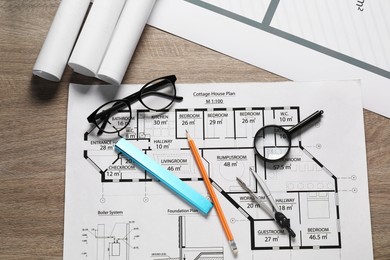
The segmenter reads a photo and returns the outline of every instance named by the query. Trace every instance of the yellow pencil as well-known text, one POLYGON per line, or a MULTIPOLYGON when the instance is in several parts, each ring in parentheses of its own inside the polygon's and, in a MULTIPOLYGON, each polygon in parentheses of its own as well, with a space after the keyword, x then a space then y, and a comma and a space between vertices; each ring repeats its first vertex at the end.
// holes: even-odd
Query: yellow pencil
POLYGON ((238 250, 231 231, 229 227, 226 219, 218 200, 209 178, 206 170, 203 164, 199 153, 194 141, 190 136, 187 130, 186 131, 187 138, 190 148, 190 149, 195 159, 197 165, 202 175, 203 180, 210 195, 218 216, 222 225, 224 231, 229 242, 229 244, 232 250, 235 255, 238 253, 238 250))

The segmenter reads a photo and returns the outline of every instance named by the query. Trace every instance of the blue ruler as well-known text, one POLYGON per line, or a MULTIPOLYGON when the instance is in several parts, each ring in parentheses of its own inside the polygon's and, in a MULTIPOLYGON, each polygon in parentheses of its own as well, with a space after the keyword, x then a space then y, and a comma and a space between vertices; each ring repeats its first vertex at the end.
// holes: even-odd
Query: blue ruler
POLYGON ((115 149, 134 162, 142 168, 156 179, 160 181, 186 201, 197 209, 204 214, 208 214, 212 207, 213 207, 212 203, 203 196, 198 192, 181 180, 175 175, 163 167, 144 153, 138 148, 126 140, 122 138, 115 144, 115 149))

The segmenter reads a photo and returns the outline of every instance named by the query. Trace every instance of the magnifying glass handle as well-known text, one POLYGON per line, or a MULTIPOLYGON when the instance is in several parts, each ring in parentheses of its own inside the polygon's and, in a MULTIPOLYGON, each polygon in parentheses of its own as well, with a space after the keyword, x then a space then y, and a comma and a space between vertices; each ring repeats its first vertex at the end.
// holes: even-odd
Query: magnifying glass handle
POLYGON ((291 134, 295 132, 297 130, 307 125, 308 124, 323 115, 323 110, 318 110, 306 118, 296 125, 290 128, 288 131, 291 134))

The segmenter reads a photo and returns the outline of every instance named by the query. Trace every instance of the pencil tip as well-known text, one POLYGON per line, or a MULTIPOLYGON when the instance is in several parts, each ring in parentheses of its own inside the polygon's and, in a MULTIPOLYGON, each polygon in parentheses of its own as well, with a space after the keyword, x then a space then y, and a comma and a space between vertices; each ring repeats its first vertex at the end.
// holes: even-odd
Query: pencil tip
POLYGON ((190 136, 187 129, 184 131, 186 131, 186 135, 187 139, 190 139, 190 136))

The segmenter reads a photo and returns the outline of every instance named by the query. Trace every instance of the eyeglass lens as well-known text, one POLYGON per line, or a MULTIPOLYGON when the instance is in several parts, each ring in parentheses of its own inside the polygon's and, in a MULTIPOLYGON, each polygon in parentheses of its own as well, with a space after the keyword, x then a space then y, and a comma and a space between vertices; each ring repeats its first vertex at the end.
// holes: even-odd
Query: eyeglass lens
POLYGON ((130 104, 139 98, 140 102, 148 109, 155 111, 161 111, 167 108, 172 104, 176 97, 176 90, 173 82, 167 78, 161 78, 153 81, 144 86, 138 93, 135 93, 121 100, 115 100, 107 103, 102 106, 96 111, 94 120, 99 129, 98 136, 104 132, 107 133, 115 133, 122 130, 129 125, 131 118, 131 111, 130 104))
POLYGON ((140 101, 145 107, 150 109, 156 111, 162 110, 167 108, 171 105, 174 100, 176 95, 176 91, 173 82, 167 79, 163 78, 164 79, 158 79, 149 83, 149 84, 144 86, 141 91, 140 96, 140 101))
POLYGON ((126 102, 118 100, 114 100, 105 104, 97 111, 96 115, 99 115, 99 117, 95 119, 97 125, 99 129, 107 133, 113 133, 118 132, 122 130, 130 123, 131 117, 131 112, 130 108, 126 102))

